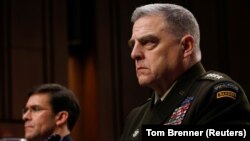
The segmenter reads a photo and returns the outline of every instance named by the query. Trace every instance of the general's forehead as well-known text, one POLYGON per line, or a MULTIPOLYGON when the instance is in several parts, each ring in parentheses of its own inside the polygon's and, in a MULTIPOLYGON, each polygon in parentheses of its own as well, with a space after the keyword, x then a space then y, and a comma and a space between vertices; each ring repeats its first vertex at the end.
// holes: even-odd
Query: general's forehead
POLYGON ((146 16, 144 17, 143 17, 139 19, 134 23, 133 28, 133 35, 137 34, 141 35, 142 34, 155 34, 155 32, 160 32, 164 31, 165 33, 166 29, 166 26, 167 28, 166 24, 161 16, 146 16))
POLYGON ((147 16, 143 16, 137 19, 134 23, 134 27, 140 25, 151 25, 149 26, 153 25, 166 24, 164 23, 165 19, 162 15, 145 15, 147 16))

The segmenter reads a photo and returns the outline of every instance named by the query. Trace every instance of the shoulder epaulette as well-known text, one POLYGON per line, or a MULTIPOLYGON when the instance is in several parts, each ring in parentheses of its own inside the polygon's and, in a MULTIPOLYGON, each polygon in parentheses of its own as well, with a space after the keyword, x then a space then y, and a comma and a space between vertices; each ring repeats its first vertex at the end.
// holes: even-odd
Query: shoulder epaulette
POLYGON ((230 77, 222 73, 215 71, 209 71, 205 73, 201 78, 201 79, 212 80, 216 81, 219 80, 228 79, 232 79, 230 77))
POLYGON ((238 96, 238 94, 240 90, 239 86, 227 75, 226 74, 215 71, 208 71, 200 78, 204 80, 209 80, 213 82, 211 86, 212 93, 215 94, 217 100, 222 99, 224 100, 225 98, 230 99, 236 100, 238 96))

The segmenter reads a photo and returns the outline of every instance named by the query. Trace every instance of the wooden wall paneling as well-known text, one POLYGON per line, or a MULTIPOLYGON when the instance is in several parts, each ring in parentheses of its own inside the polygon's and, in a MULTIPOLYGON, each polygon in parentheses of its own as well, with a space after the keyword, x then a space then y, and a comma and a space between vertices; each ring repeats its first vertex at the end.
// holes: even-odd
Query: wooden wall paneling
MULTIPOLYGON (((68 62, 68 71, 69 75, 68 76, 69 84, 69 88, 76 94, 78 99, 81 106, 82 107, 85 104, 82 104, 81 95, 83 94, 82 83, 83 85, 82 77, 83 73, 82 72, 82 65, 80 64, 79 63, 77 59, 76 59, 72 56, 70 56, 68 62)), ((85 133, 81 132, 83 131, 82 129, 86 126, 82 127, 83 123, 84 116, 84 112, 81 108, 81 113, 78 121, 77 121, 75 126, 72 132, 72 136, 74 140, 80 140, 84 138, 85 135, 86 137, 85 133)))
POLYGON ((230 75, 230 63, 231 63, 229 59, 229 48, 228 33, 229 35, 228 26, 229 24, 228 19, 230 15, 228 15, 228 1, 217 1, 216 6, 216 13, 217 31, 217 37, 218 55, 219 53, 218 60, 219 65, 218 70, 230 75))
POLYGON ((250 73, 249 62, 249 55, 250 49, 248 44, 250 29, 249 24, 250 26, 250 1, 246 0, 240 2, 236 2, 231 0, 232 1, 228 1, 227 8, 228 20, 228 24, 227 28, 228 32, 228 45, 229 49, 228 53, 228 62, 230 62, 230 73, 231 77, 240 83, 245 90, 249 97, 250 97, 250 84, 249 82, 250 78, 249 71, 250 73))
POLYGON ((0 120, 2 120, 6 119, 8 115, 6 111, 8 110, 7 103, 6 101, 8 101, 8 95, 6 95, 6 91, 9 90, 6 84, 8 84, 8 82, 6 78, 8 78, 8 67, 6 66, 7 62, 7 59, 9 56, 7 45, 8 44, 7 35, 8 37, 7 30, 9 29, 8 26, 8 20, 7 20, 9 16, 7 16, 8 7, 7 4, 6 0, 2 0, 4 1, 1 1, 1 8, 2 10, 0 12, 0 31, 1 29, 0 36, 0 54, 1 52, 0 60, 1 58, 0 63, 1 67, 0 72, 1 73, 0 76, 1 77, 0 82, 0 104, 0 120))
POLYGON ((1 138, 14 137, 18 137, 23 138, 24 133, 23 128, 23 124, 19 122, 8 122, 0 121, 0 140, 1 138))
POLYGON ((112 96, 113 112, 113 124, 114 124, 113 128, 114 136, 114 140, 118 140, 120 136, 118 136, 121 131, 121 129, 119 125, 121 123, 122 107, 122 100, 123 90, 122 86, 124 79, 123 81, 122 72, 122 65, 123 65, 121 61, 122 57, 121 47, 118 45, 120 45, 121 37, 121 28, 120 24, 121 20, 121 13, 119 3, 120 5, 120 1, 112 0, 110 0, 110 26, 110 35, 112 39, 111 42, 110 46, 111 56, 111 71, 112 75, 111 79, 112 83, 112 96))
POLYGON ((29 89, 35 85, 41 84, 44 78, 43 71, 43 44, 43 39, 42 28, 43 24, 42 17, 42 1, 36 1, 28 0, 25 2, 17 0, 12 0, 11 7, 11 22, 10 20, 11 25, 10 29, 11 29, 10 33, 11 43, 11 71, 12 81, 11 85, 12 89, 12 94, 11 101, 13 105, 11 113, 12 113, 12 118, 17 120, 21 118, 21 109, 25 104, 26 97, 26 93, 29 89))
POLYGON ((53 46, 54 48, 54 43, 53 38, 54 40, 53 23, 53 3, 52 5, 53 0, 43 0, 40 5, 42 14, 40 18, 41 20, 42 26, 39 28, 42 28, 41 33, 43 42, 42 47, 43 45, 42 52, 42 57, 43 61, 42 65, 43 69, 43 81, 46 82, 54 82, 54 76, 53 78, 54 72, 54 66, 53 68, 54 60, 54 51, 53 46))
POLYGON ((99 106, 100 115, 99 119, 100 127, 100 139, 103 141, 114 141, 115 134, 114 133, 114 126, 115 126, 113 121, 115 120, 114 115, 114 102, 113 93, 114 95, 112 84, 113 78, 112 69, 112 64, 111 62, 113 58, 112 57, 113 55, 111 49, 112 44, 112 40, 111 35, 112 35, 111 28, 112 23, 111 22, 111 15, 110 6, 111 2, 109 0, 105 1, 100 0, 96 0, 96 14, 95 18, 96 24, 96 33, 98 33, 96 36, 96 45, 97 51, 96 49, 97 57, 97 66, 98 88, 99 102, 100 108, 99 106))
POLYGON ((95 14, 92 4, 88 4, 88 9, 86 9, 86 3, 82 1, 78 0, 68 1, 68 10, 69 14, 68 21, 68 38, 69 42, 68 46, 69 52, 69 85, 71 89, 75 92, 80 102, 81 106, 81 112, 80 117, 76 124, 75 128, 73 130, 72 135, 75 140, 85 140, 98 141, 100 140, 99 133, 99 101, 97 93, 96 71, 95 52, 94 54, 96 41, 94 39, 95 32, 94 25, 94 18, 95 14), (93 9, 90 13, 89 9, 93 9))
POLYGON ((73 91, 75 91, 81 105, 81 114, 75 128, 74 129, 72 133, 73 137, 77 140, 85 140, 98 141, 100 140, 99 133, 99 112, 98 108, 99 106, 99 102, 97 93, 96 78, 96 70, 93 56, 89 53, 83 62, 76 59, 76 58, 72 57, 70 63, 70 87, 73 91))
POLYGON ((3 9, 0 12, 0 121, 3 117, 3 106, 4 108, 3 103, 3 68, 2 70, 3 66, 3 60, 4 54, 3 50, 4 42, 3 43, 4 35, 3 20, 4 19, 3 14, 4 8, 3 10, 4 5, 3 7, 3 1, 0 1, 0 9, 3 9))
POLYGON ((210 1, 206 1, 206 3, 202 3, 202 1, 196 0, 194 1, 190 1, 189 8, 189 10, 193 13, 197 20, 199 24, 200 28, 200 46, 202 53, 202 62, 205 68, 208 70, 212 69, 217 70, 219 67, 219 61, 218 63, 219 57, 219 51, 218 53, 219 46, 218 44, 219 36, 217 28, 218 24, 217 20, 216 1, 214 0, 210 1))
MULTIPOLYGON (((53 82, 61 83, 62 85, 66 85, 67 77, 67 56, 66 54, 67 50, 66 37, 65 28, 66 14, 60 15, 60 11, 66 11, 65 5, 61 4, 52 3, 52 1, 33 1, 31 0, 26 2, 29 4, 23 4, 23 2, 15 1, 13 2, 12 21, 11 20, 12 25, 11 30, 12 28, 11 38, 13 43, 12 46, 12 60, 13 84, 12 84, 15 89, 13 89, 13 97, 14 103, 17 103, 21 105, 16 105, 13 107, 22 107, 24 103, 26 97, 21 95, 20 92, 26 92, 30 88, 34 86, 42 83, 53 82), (61 22, 65 23, 60 26, 55 25, 61 22), (15 99, 19 99, 18 103, 15 99), (54 7, 59 7, 58 9, 54 7), (23 101, 23 103, 19 102, 23 101)), ((20 113, 16 112, 19 109, 13 109, 15 119, 20 119, 20 113)))
POLYGON ((67 84, 67 55, 66 10, 65 1, 52 1, 48 0, 44 1, 43 0, 37 1, 27 0, 23 1, 15 0, 5 0, 1 2, 1 7, 5 7, 1 11, 1 23, 0 27, 3 32, 0 33, 1 39, 4 39, 1 43, 1 64, 1 78, 0 111, 1 111, 0 118, 0 136, 6 132, 8 135, 17 136, 23 136, 23 131, 21 119, 21 108, 25 105, 26 99, 26 93, 34 86, 49 82, 56 82, 65 85, 67 84))
POLYGON ((69 45, 67 37, 67 22, 68 18, 67 13, 67 0, 53 0, 52 3, 53 7, 51 15, 52 15, 52 19, 51 19, 53 24, 52 27, 53 43, 53 50, 54 62, 52 65, 53 69, 54 67, 54 72, 53 76, 54 78, 54 82, 57 82, 63 85, 68 86, 68 75, 67 77, 68 71, 68 57, 69 59, 68 50, 68 45, 69 45))
POLYGON ((2 18, 1 16, 2 22, 0 23, 2 23, 1 27, 3 32, 1 32, 2 38, 2 42, 1 50, 3 55, 1 59, 2 67, 1 71, 2 79, 1 78, 2 83, 1 87, 2 97, 2 109, 3 111, 2 116, 2 120, 5 120, 11 117, 11 113, 9 112, 11 109, 11 103, 10 105, 11 98, 9 94, 12 92, 11 87, 9 86, 11 82, 11 76, 10 72, 11 66, 11 61, 10 57, 11 53, 11 48, 9 48, 9 46, 11 43, 10 39, 10 35, 9 30, 10 32, 10 25, 9 27, 10 21, 10 17, 9 13, 10 9, 10 2, 5 0, 2 2, 3 9, 1 10, 2 14, 2 18))

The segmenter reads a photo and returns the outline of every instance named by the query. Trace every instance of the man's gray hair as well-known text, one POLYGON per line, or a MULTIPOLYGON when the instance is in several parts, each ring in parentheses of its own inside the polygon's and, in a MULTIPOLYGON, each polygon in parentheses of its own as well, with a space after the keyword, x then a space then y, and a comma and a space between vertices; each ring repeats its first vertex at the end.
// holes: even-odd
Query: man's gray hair
POLYGON ((200 33, 199 26, 196 19, 192 13, 190 11, 183 7, 178 5, 172 4, 162 4, 159 3, 155 4, 150 4, 139 7, 137 7, 133 13, 131 18, 131 22, 133 23, 140 18, 144 16, 153 15, 161 15, 165 17, 168 32, 169 32, 174 35, 178 38, 182 38, 184 35, 189 34, 193 36, 194 38, 195 45, 198 49, 199 48, 200 40, 200 33))

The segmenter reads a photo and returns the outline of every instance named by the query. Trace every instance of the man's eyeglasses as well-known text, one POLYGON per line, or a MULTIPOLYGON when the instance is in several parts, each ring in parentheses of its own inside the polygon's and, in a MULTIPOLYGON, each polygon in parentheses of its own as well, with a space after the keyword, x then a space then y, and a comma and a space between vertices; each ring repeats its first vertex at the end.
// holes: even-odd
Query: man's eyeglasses
POLYGON ((44 110, 48 110, 49 109, 45 109, 39 106, 32 106, 28 108, 29 107, 27 107, 22 110, 22 113, 23 115, 27 113, 28 112, 33 113, 31 114, 36 113, 37 113, 44 110))

